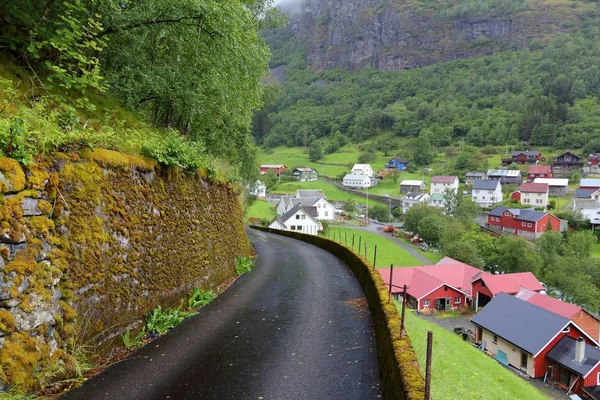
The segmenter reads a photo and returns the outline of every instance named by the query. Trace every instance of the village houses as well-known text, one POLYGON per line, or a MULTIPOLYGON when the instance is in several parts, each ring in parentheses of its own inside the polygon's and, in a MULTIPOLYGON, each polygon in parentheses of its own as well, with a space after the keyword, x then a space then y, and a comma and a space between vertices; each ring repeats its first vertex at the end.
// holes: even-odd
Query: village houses
POLYGON ((445 194, 449 190, 457 194, 459 185, 459 180, 457 176, 432 176, 430 184, 430 194, 445 194))
POLYGON ((493 180, 478 180, 474 181, 472 191, 472 201, 476 203, 482 207, 490 207, 497 203, 501 202, 503 198, 500 181, 491 179, 493 180))
POLYGON ((512 199, 518 200, 520 204, 537 208, 547 209, 548 203, 549 185, 545 183, 537 183, 524 182, 521 185, 519 190, 511 195, 512 199))
POLYGON ((301 204, 297 204, 283 215, 275 217, 272 221, 269 222, 268 227, 272 229, 282 230, 307 234, 317 235, 317 233, 323 230, 323 226, 317 218, 317 211, 316 207, 306 207, 301 204))

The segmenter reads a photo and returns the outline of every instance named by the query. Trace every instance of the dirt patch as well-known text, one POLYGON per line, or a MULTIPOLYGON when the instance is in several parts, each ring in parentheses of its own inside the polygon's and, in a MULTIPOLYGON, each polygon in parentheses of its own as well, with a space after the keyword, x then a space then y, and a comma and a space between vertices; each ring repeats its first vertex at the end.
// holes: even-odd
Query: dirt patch
POLYGON ((364 318, 369 316, 369 312, 367 299, 363 297, 359 298, 344 301, 345 304, 353 308, 357 313, 356 319, 360 320, 364 318))

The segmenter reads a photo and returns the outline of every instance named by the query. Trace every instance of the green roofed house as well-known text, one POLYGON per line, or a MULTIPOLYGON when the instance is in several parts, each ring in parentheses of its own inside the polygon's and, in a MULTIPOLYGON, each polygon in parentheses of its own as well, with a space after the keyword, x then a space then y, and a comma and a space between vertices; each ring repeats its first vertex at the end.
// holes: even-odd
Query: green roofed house
POLYGON ((317 180, 318 172, 317 170, 312 168, 306 167, 297 167, 299 168, 294 168, 292 172, 292 175, 296 177, 298 181, 303 182, 313 181, 317 180))
POLYGON ((430 195, 429 200, 429 204, 430 206, 439 207, 441 208, 445 206, 445 194, 441 193, 435 193, 430 195))

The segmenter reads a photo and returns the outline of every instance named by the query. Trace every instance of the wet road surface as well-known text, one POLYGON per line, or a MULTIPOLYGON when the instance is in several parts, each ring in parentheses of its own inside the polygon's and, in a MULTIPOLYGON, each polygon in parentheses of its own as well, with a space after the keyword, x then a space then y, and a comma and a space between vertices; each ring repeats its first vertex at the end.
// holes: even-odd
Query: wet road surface
POLYGON ((381 395, 374 335, 371 320, 362 289, 348 268, 333 255, 309 244, 269 233, 250 230, 248 235, 258 250, 255 269, 242 277, 214 301, 169 333, 136 352, 128 359, 116 364, 63 397, 67 399, 245 399, 283 400, 292 399, 375 399, 381 395))

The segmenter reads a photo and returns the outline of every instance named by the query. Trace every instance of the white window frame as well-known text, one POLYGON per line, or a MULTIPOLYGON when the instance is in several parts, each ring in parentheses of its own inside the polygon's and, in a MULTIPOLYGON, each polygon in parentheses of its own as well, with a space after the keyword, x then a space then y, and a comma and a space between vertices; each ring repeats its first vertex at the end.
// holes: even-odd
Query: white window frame
POLYGON ((424 299, 423 302, 423 307, 428 309, 429 307, 430 309, 430 300, 428 299, 424 299))
POLYGON ((526 222, 522 222, 522 227, 526 227, 527 225, 527 223, 526 222))
POLYGON ((532 223, 527 223, 527 227, 531 228, 533 225, 532 223))
POLYGON ((454 304, 461 304, 461 297, 459 296, 457 297, 455 297, 454 300, 454 304))

